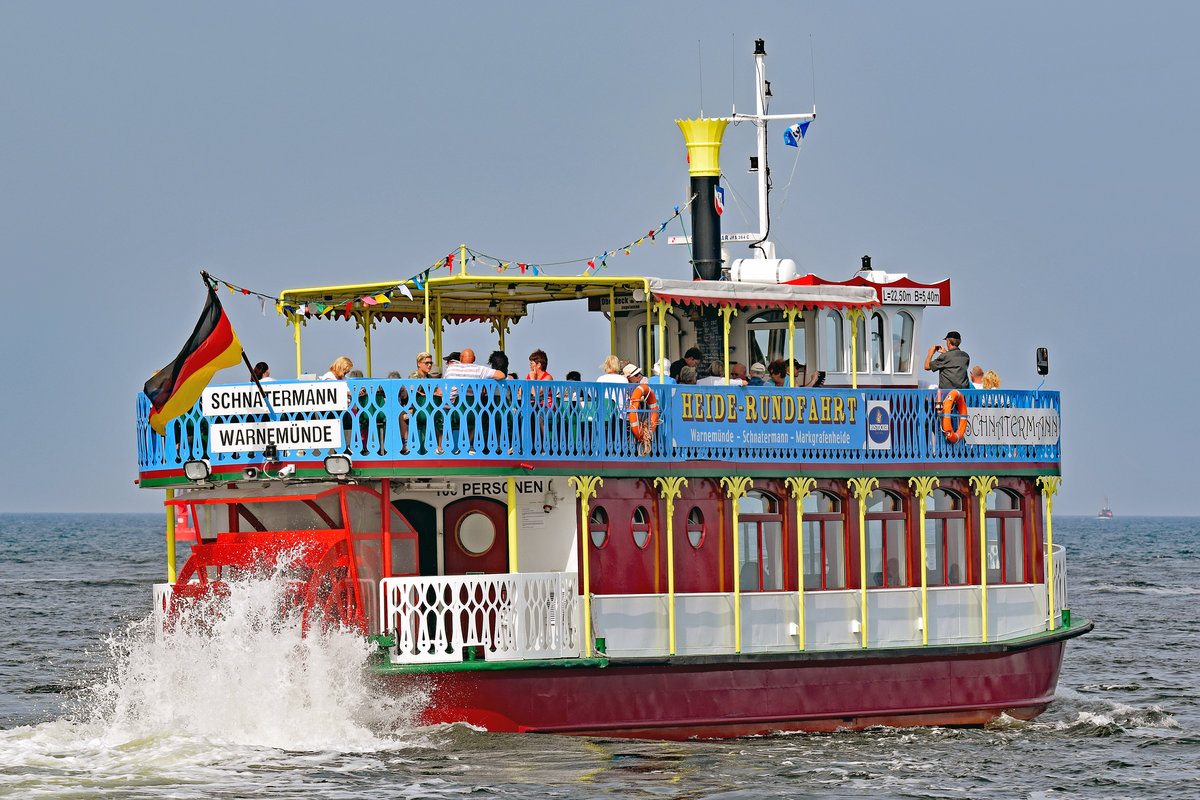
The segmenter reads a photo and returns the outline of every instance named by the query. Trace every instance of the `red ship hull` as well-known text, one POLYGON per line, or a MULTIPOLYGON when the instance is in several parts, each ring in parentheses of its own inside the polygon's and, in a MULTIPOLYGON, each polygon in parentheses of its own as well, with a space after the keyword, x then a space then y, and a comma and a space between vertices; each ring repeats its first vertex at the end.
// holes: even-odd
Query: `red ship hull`
POLYGON ((984 645, 871 652, 825 652, 800 655, 611 660, 607 666, 524 666, 493 664, 434 672, 390 672, 386 679, 399 690, 419 685, 431 693, 422 723, 465 722, 491 731, 530 732, 663 739, 722 738, 790 731, 820 732, 861 729, 872 726, 971 726, 984 724, 1003 714, 1027 720, 1042 712, 1053 699, 1066 639, 1092 629, 1089 622, 1017 645, 984 645))

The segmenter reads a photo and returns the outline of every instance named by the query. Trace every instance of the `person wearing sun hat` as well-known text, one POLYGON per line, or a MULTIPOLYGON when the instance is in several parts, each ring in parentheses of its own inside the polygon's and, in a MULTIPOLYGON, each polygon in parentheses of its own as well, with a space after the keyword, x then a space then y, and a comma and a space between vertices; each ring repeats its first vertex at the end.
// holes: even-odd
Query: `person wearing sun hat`
POLYGON ((652 369, 653 376, 651 383, 675 384, 676 380, 669 376, 670 364, 669 359, 663 358, 662 360, 655 363, 652 369))
POLYGON ((628 363, 623 367, 622 372, 626 379, 630 383, 640 383, 646 380, 640 368, 636 364, 628 363))
POLYGON ((969 377, 970 356, 960 348, 961 336, 958 331, 952 330, 944 337, 945 347, 935 344, 930 347, 924 365, 924 369, 939 373, 939 389, 971 389, 969 377))

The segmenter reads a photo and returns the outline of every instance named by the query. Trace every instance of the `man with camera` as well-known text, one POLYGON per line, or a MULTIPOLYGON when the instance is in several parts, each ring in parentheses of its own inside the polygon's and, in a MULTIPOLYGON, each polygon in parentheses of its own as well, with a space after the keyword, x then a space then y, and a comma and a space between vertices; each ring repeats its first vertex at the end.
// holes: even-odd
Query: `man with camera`
POLYGON ((951 330, 945 335, 945 347, 936 344, 930 347, 924 365, 924 369, 939 372, 939 389, 971 389, 968 371, 970 364, 970 357, 966 352, 960 349, 961 339, 959 332, 951 330))

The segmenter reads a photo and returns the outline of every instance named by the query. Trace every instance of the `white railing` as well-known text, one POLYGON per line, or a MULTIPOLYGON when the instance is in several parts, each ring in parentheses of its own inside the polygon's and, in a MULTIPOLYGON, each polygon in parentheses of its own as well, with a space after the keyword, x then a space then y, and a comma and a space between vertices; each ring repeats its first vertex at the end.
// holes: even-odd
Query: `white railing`
POLYGON ((581 654, 580 607, 575 573, 521 573, 507 574, 404 578, 387 578, 380 581, 382 629, 396 640, 389 652, 392 663, 427 663, 472 660, 515 660, 576 657, 581 654))
POLYGON ((1063 608, 1069 608, 1067 596, 1067 575, 1065 553, 1064 547, 1060 545, 1054 545, 1052 549, 1054 601, 1053 618, 1055 627, 1061 624, 1063 608))

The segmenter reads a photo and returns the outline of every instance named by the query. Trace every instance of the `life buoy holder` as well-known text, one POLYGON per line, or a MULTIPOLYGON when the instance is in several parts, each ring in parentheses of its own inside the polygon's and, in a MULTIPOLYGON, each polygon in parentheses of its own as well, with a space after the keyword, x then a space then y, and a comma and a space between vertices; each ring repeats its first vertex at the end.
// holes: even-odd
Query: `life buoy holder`
POLYGON ((955 389, 949 392, 942 403, 941 410, 941 427, 948 443, 957 443, 964 437, 967 429, 967 410, 965 398, 961 392, 955 389), (953 419, 954 415, 958 417, 957 426, 953 419))
POLYGON ((628 420, 632 436, 639 441, 647 441, 652 435, 657 426, 659 417, 657 399, 655 394, 648 384, 643 383, 636 386, 630 396, 628 407, 628 420))

